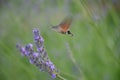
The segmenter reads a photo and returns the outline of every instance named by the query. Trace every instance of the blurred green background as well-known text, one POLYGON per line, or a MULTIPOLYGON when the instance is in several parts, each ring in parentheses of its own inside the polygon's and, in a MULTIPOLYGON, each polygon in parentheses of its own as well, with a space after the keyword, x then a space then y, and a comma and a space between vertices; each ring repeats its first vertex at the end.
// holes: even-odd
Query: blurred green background
MULTIPOLYGON (((61 73, 60 75, 68 80, 120 80, 120 4, 120 0, 110 0, 104 1, 106 0, 0 0, 0 80, 52 80, 51 76, 45 72, 40 72, 34 65, 30 64, 28 59, 26 57, 22 57, 20 53, 16 48, 16 44, 19 43, 26 44, 30 43, 34 44, 33 36, 32 32, 33 28, 39 28, 40 31, 45 41, 44 44, 48 54, 51 60, 55 65, 61 73), (72 37, 68 35, 63 35, 51 30, 50 27, 53 27, 50 25, 58 25, 67 15, 73 15, 73 21, 70 29, 74 36, 72 37)), ((60 80, 58 77, 54 80, 60 80)))

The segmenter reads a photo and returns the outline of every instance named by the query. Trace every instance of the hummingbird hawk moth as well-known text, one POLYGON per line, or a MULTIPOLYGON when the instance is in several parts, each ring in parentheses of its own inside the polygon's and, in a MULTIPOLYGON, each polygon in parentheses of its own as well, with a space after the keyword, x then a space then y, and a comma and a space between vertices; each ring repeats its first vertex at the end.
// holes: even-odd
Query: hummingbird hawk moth
POLYGON ((59 25, 55 26, 52 27, 52 29, 58 32, 63 34, 67 34, 73 36, 73 35, 70 30, 70 26, 72 22, 72 18, 68 17, 64 19, 59 25))

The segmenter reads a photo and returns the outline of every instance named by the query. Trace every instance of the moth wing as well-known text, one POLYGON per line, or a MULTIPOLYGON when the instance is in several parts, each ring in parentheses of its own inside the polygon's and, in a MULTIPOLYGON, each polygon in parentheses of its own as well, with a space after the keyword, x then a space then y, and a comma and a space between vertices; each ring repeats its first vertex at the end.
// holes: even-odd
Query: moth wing
POLYGON ((68 31, 71 24, 72 20, 71 18, 66 18, 65 20, 58 25, 63 32, 64 32, 68 31))
POLYGON ((52 28, 54 31, 61 32, 62 29, 59 27, 59 25, 55 26, 52 27, 52 28))

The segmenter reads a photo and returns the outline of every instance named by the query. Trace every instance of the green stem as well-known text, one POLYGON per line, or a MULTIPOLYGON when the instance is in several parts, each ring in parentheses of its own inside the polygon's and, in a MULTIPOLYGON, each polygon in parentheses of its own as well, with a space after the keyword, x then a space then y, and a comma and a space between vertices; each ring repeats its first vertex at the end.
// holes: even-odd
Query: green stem
POLYGON ((61 76, 58 74, 57 73, 57 77, 61 79, 62 80, 67 80, 61 76))

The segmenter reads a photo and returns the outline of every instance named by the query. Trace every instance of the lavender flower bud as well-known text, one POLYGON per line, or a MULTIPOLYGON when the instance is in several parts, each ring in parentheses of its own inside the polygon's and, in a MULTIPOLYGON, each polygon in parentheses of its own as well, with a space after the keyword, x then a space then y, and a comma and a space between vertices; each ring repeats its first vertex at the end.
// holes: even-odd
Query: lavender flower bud
POLYGON ((37 58, 39 55, 38 53, 33 53, 33 56, 37 58))
POLYGON ((26 54, 26 56, 29 56, 33 54, 33 45, 32 44, 28 44, 28 46, 27 44, 25 48, 26 54))
POLYGON ((56 74, 53 73, 51 76, 53 79, 56 78, 56 74))
POLYGON ((19 50, 20 51, 22 56, 26 56, 26 52, 24 47, 23 47, 19 44, 16 45, 16 46, 19 50))
POLYGON ((31 59, 28 61, 32 64, 34 64, 34 61, 31 59))

